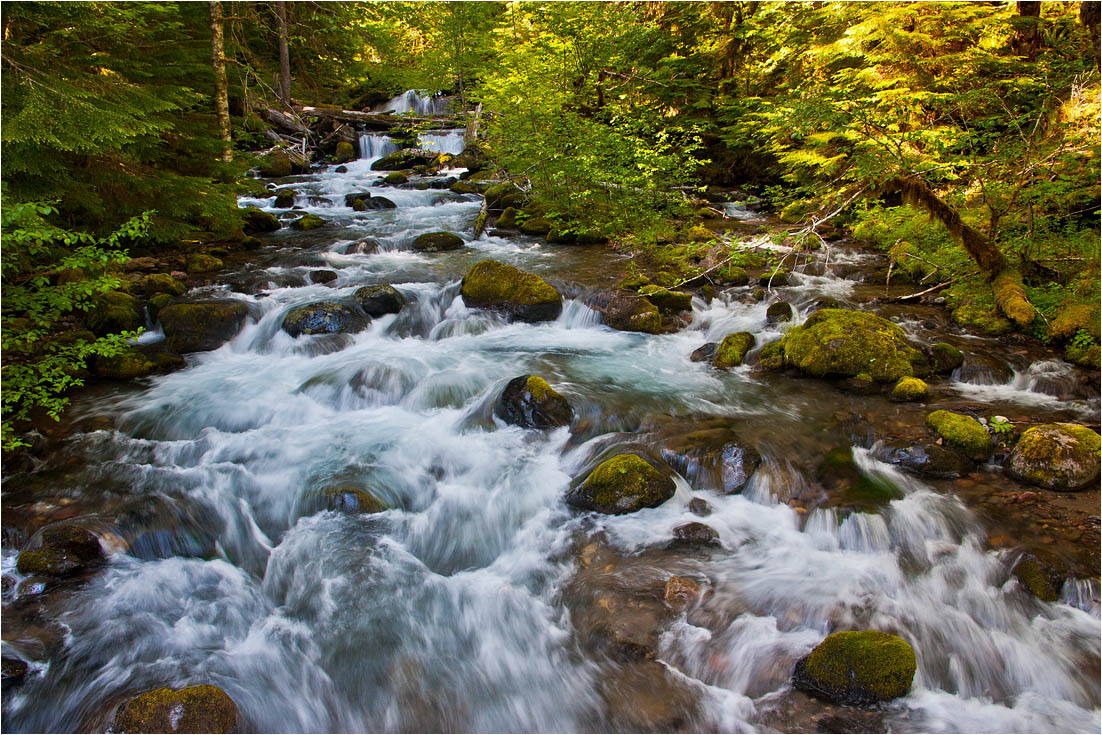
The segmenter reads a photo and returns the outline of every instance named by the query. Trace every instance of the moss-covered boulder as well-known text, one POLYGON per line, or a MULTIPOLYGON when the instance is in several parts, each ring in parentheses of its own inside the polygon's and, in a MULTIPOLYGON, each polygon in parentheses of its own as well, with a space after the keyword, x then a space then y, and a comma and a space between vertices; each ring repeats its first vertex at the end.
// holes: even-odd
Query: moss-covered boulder
POLYGON ((390 173, 383 177, 382 181, 386 184, 392 186, 398 186, 407 183, 409 180, 409 176, 403 172, 397 171, 390 173))
POLYGON ((137 299, 120 291, 108 291, 95 298, 93 308, 89 311, 86 320, 88 328, 98 336, 127 331, 136 330, 144 325, 144 319, 141 313, 137 299))
POLYGON ((943 410, 931 412, 924 422, 948 444, 960 450, 967 456, 976 461, 982 461, 991 455, 993 444, 991 438, 984 426, 971 417, 943 410))
POLYGON ((480 185, 466 181, 456 181, 449 186, 450 191, 457 194, 477 194, 481 192, 482 188, 480 185))
POLYGON ((964 354, 958 349, 949 343, 943 342, 932 344, 929 350, 933 370, 939 373, 949 373, 961 366, 964 362, 964 354))
POLYGON ((573 410, 564 397, 556 391, 540 376, 524 375, 510 380, 496 402, 493 413, 507 423, 527 428, 543 429, 569 425, 573 417, 573 410))
POLYGON ((804 323, 790 330, 784 338, 785 362, 811 376, 854 376, 867 374, 877 382, 893 382, 902 377, 927 375, 930 370, 923 354, 908 342, 904 330, 887 320, 870 313, 841 309, 822 309, 811 315, 804 323))
POLYGON ((715 237, 715 233, 700 225, 693 225, 685 231, 684 238, 686 241, 696 243, 709 241, 715 237))
POLYGON ((747 353, 755 345, 756 340, 750 332, 737 332, 726 335, 720 344, 714 357, 712 363, 714 367, 725 369, 741 365, 747 353))
POLYGON ((650 279, 646 276, 642 274, 629 274, 622 279, 618 285, 618 289, 628 290, 637 292, 645 286, 650 285, 650 279))
POLYGON ((293 221, 290 226, 294 229, 304 231, 312 230, 323 226, 327 224, 326 220, 316 215, 306 213, 301 217, 293 221))
POLYGON ((150 274, 141 280, 140 286, 142 291, 147 297, 151 297, 157 294, 169 294, 175 296, 182 296, 186 291, 186 287, 179 281, 166 273, 150 274))
POLYGON ((249 235, 254 235, 260 233, 274 232, 281 228, 281 224, 278 218, 273 214, 255 207, 249 207, 242 210, 243 231, 249 235))
POLYGON ((562 298, 556 289, 539 276, 522 271, 512 266, 491 260, 484 260, 471 267, 462 280, 461 293, 466 304, 471 307, 489 309, 505 313, 513 319, 528 322, 555 320, 562 313, 562 298))
POLYGON ((360 332, 369 325, 370 319, 358 305, 331 301, 323 301, 309 304, 291 309, 285 316, 281 328, 293 337, 304 335, 349 333, 360 332))
POLYGON ((1086 367, 1090 367, 1098 370, 1102 365, 1102 347, 1097 344, 1088 344, 1084 345, 1072 344, 1067 347, 1065 354, 1065 358, 1070 362, 1086 367))
POLYGON ((40 535, 40 546, 23 551, 17 558, 16 567, 20 574, 59 577, 68 576, 104 564, 106 558, 97 536, 87 528, 73 523, 65 523, 45 528, 40 535))
POLYGON ((279 178, 289 176, 293 173, 294 167, 290 158, 284 150, 276 149, 264 156, 261 160, 258 167, 261 175, 266 178, 279 178))
POLYGON ((414 241, 412 245, 413 250, 420 252, 438 252, 455 250, 464 247, 465 243, 463 239, 457 235, 447 232, 434 232, 420 235, 414 241))
POLYGON ((1006 334, 1012 331, 1014 327, 1009 320, 1001 316, 991 307, 987 307, 974 304, 963 304, 952 311, 951 317, 959 326, 993 336, 998 336, 1006 334))
POLYGON ((276 192, 276 197, 273 206, 280 209, 289 209, 293 207, 295 203, 296 193, 293 189, 283 189, 276 192))
POLYGON ((502 211, 510 207, 519 208, 525 200, 525 194, 512 183, 507 181, 488 187, 483 194, 489 210, 502 211))
POLYGON ((158 367, 145 354, 135 347, 129 347, 112 356, 96 356, 94 372, 101 377, 119 380, 126 380, 149 375, 155 372, 158 367))
POLYGON ((371 164, 371 170, 378 171, 395 171, 411 169, 417 166, 428 166, 432 164, 438 155, 428 151, 413 149, 404 149, 380 158, 371 164))
POLYGON ((380 317, 384 315, 400 312, 406 302, 405 298, 399 291, 389 284, 376 284, 363 287, 354 292, 352 298, 370 317, 380 317))
POLYGON ((157 315, 164 330, 168 349, 179 354, 216 349, 236 335, 244 324, 248 315, 248 306, 241 301, 221 300, 214 301, 174 304, 162 308, 157 315))
POLYGON ((785 366, 785 349, 783 340, 778 340, 762 347, 758 356, 759 365, 762 369, 771 371, 782 370, 785 366))
POLYGON ((516 218, 518 210, 514 207, 506 207, 496 221, 496 227, 503 229, 515 229, 517 226, 516 218))
POLYGON ((238 712, 234 701, 220 688, 209 685, 197 685, 178 690, 162 688, 143 693, 123 704, 118 711, 111 729, 116 733, 232 733, 238 730, 238 712))
POLYGON ((1084 330, 1098 342, 1100 335, 1100 319, 1099 306, 1090 304, 1070 304, 1062 307, 1058 310, 1048 329, 1048 333, 1051 338, 1062 341, 1071 338, 1080 330, 1084 330))
POLYGON ((783 268, 778 269, 768 269, 759 276, 759 285, 769 287, 781 287, 789 285, 790 278, 789 271, 783 268))
POLYGON ((916 401, 923 400, 929 396, 929 387, 927 383, 921 379, 910 377, 905 377, 899 379, 893 387, 890 394, 892 400, 903 402, 916 401))
POLYGON ((715 279, 719 284, 724 285, 744 286, 750 283, 750 278, 745 269, 737 265, 731 264, 727 264, 718 270, 715 274, 715 279))
POLYGON ((356 159, 356 149, 351 142, 345 141, 339 141, 336 146, 335 150, 336 160, 339 163, 344 163, 356 159))
POLYGON ((624 514, 660 505, 674 495, 675 485, 672 479, 653 467, 648 461, 635 454, 620 454, 602 463, 566 496, 566 502, 573 507, 608 514, 624 514))
POLYGON ((204 253, 192 253, 187 258, 185 267, 188 274, 202 274, 214 272, 220 270, 224 267, 224 263, 220 258, 204 253))
POLYGON ((779 301, 769 306, 766 312, 767 323, 774 324, 772 323, 790 322, 794 317, 794 310, 791 304, 783 301, 779 301))
POLYGON ((1009 475, 1023 482, 1052 490, 1075 490, 1098 486, 1100 470, 1100 438, 1098 433, 1086 427, 1073 424, 1061 423, 1036 426, 1024 431, 1003 467, 1009 475))
POLYGON ((909 644, 897 636, 877 631, 848 631, 831 634, 805 658, 797 663, 792 683, 801 691, 843 705, 866 706, 904 696, 910 688, 917 666, 915 653, 909 644))
POLYGON ((524 234, 532 236, 543 236, 548 234, 554 228, 554 224, 551 220, 541 217, 533 217, 519 224, 520 231, 524 234))
POLYGON ((161 310, 165 307, 174 303, 175 297, 170 294, 164 293, 158 293, 150 298, 146 304, 146 309, 150 319, 156 321, 161 310))
POLYGON ((620 290, 599 292, 589 297, 586 302, 588 306, 599 312, 608 326, 621 331, 631 331, 658 334, 667 331, 658 308, 647 299, 629 291, 620 290))
POLYGON ((1035 597, 1046 602, 1055 602, 1059 599, 1063 581, 1055 570, 1043 564, 1034 556, 1030 554, 1024 554, 1015 564, 1011 573, 1026 590, 1035 597))
POLYGON ((692 295, 684 292, 673 291, 654 284, 641 286, 637 292, 657 307, 660 313, 671 315, 692 310, 692 295))

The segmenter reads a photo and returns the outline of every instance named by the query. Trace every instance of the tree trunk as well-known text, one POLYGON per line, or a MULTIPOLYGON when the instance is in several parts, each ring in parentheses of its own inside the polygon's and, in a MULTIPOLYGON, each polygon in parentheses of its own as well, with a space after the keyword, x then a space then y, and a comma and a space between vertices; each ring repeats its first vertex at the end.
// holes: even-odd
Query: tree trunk
POLYGON ((222 160, 227 163, 233 160, 230 120, 223 40, 223 19, 221 2, 211 0, 210 4, 211 26, 211 55, 212 67, 215 79, 215 105, 220 137, 223 141, 222 160))
POLYGON ((1102 21, 1102 6, 1095 0, 1084 0, 1080 3, 1079 14, 1079 19, 1081 23, 1089 32, 1096 65, 1102 53, 1102 46, 1100 46, 1100 21, 1102 21))
POLYGON ((1015 54, 1025 58, 1030 61, 1035 61, 1041 45, 1041 26, 1042 22, 1040 18, 1041 4, 1038 0, 1018 0, 1016 5, 1018 14, 1022 24, 1012 42, 1012 48, 1015 54))
POLYGON ((288 29, 286 19, 286 0, 279 0, 275 3, 278 23, 279 37, 279 53, 280 75, 279 79, 280 99, 286 108, 291 109, 291 79, 288 40, 288 29))

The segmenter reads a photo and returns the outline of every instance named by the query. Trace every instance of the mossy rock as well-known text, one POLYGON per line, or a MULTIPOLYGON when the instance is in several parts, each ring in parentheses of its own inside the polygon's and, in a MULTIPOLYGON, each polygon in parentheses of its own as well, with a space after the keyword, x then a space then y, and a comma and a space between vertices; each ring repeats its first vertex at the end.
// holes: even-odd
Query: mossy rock
POLYGON ((490 186, 486 189, 483 195, 487 203, 488 208, 492 210, 501 211, 511 206, 516 207, 518 201, 523 201, 523 194, 515 185, 510 182, 504 182, 490 186))
POLYGON ((931 346, 929 350, 932 364, 934 370, 939 373, 947 373, 961 366, 964 362, 964 355, 959 349, 948 343, 942 341, 931 346))
POLYGON ((354 292, 352 298, 370 317, 380 317, 387 314, 398 313, 406 303, 406 299, 399 291, 389 284, 376 284, 363 287, 354 292))
POLYGON ((902 377, 923 376, 929 373, 928 363, 920 351, 910 345, 903 330, 892 322, 869 313, 842 309, 822 309, 811 315, 804 323, 790 330, 784 338, 785 362, 811 376, 854 376, 866 374, 879 383, 894 382, 902 377))
POLYGON ((759 365, 762 369, 771 371, 782 370, 785 366, 785 350, 783 340, 777 340, 766 345, 759 351, 759 365))
POLYGON ((259 233, 275 232, 281 228, 281 224, 278 218, 273 214, 255 207, 249 207, 242 210, 243 231, 250 236, 259 233))
POLYGON ((223 261, 216 257, 203 253, 193 253, 187 257, 185 269, 189 274, 200 273, 208 273, 220 270, 224 267, 223 261))
POLYGON ((302 231, 306 231, 318 228, 327 224, 326 220, 318 216, 307 213, 298 219, 292 222, 290 226, 294 229, 302 231))
POLYGON ((687 230, 684 237, 686 241, 696 243, 709 241, 715 237, 715 233, 700 225, 694 225, 687 230))
POLYGON ((650 279, 640 273, 627 276, 620 281, 618 288, 637 292, 644 287, 650 285, 650 279))
POLYGON ((146 309, 149 315, 150 319, 156 321, 161 310, 175 301, 175 297, 166 293, 159 293, 150 298, 146 304, 146 309))
POLYGON ((419 151, 415 149, 405 149, 382 157, 372 163, 370 168, 374 171, 396 171, 410 169, 419 166, 430 166, 436 158, 436 154, 424 151, 419 151))
POLYGON ((1045 566, 1033 555, 1025 554, 1016 563, 1012 570, 1012 574, 1025 589, 1035 597, 1046 602, 1058 602, 1063 582, 1054 570, 1045 566))
POLYGON ((645 285, 638 288, 638 293, 657 307, 660 313, 670 315, 692 310, 692 295, 684 292, 672 291, 659 285, 645 285))
POLYGON ((635 293, 621 289, 613 291, 597 293, 587 299, 586 304, 600 313, 608 326, 616 330, 660 334, 666 331, 660 312, 651 302, 635 293))
POLYGON ((498 218, 496 224, 497 227, 503 229, 513 229, 517 227, 516 219, 517 211, 516 207, 507 207, 498 218))
POLYGON ((93 308, 89 311, 86 320, 88 328, 98 336, 102 336, 119 332, 136 330, 144 325, 144 320, 139 309, 138 301, 134 297, 120 291, 108 291, 95 298, 93 308))
POLYGON ((289 189, 283 189, 276 192, 276 197, 273 206, 276 208, 285 209, 289 209, 294 206, 296 197, 296 191, 289 189))
POLYGON ((344 163, 356 159, 356 149, 351 142, 345 141, 339 141, 336 146, 335 152, 337 163, 344 163))
POLYGON ((664 270, 658 272, 652 279, 653 283, 659 286, 667 288, 673 288, 680 284, 682 279, 681 279, 675 274, 669 271, 664 270))
POLYGON ((407 183, 409 181, 409 177, 404 172, 396 171, 385 175, 382 180, 385 183, 392 186, 396 186, 407 183))
POLYGON ((554 244, 579 244, 579 236, 575 233, 565 231, 559 228, 555 228, 547 233, 546 238, 547 242, 554 244))
POLYGON ((464 247, 465 243, 463 239, 457 235, 447 232, 435 232, 423 234, 417 237, 412 244, 413 250, 420 252, 438 252, 455 250, 464 247))
POLYGON ((507 423, 526 428, 544 429, 569 425, 573 417, 573 410, 564 397, 556 391, 542 377, 531 375, 524 375, 510 380, 496 402, 493 413, 507 423))
POLYGON ((97 536, 91 530, 76 524, 66 523, 45 528, 40 535, 41 545, 37 548, 24 551, 17 557, 16 567, 20 574, 59 577, 68 576, 103 564, 107 560, 97 536))
POLYGON ((1052 490, 1066 491, 1097 487, 1100 473, 1100 438, 1098 433, 1086 427, 1073 424, 1061 423, 1036 426, 1024 431, 1003 467, 1009 476, 1029 484, 1052 490))
POLYGON ((794 317, 794 310, 791 304, 783 301, 779 301, 769 306, 766 312, 767 323, 791 322, 794 317))
POLYGON ((175 296, 182 296, 186 291, 184 284, 174 278, 170 275, 165 273, 147 275, 141 282, 141 289, 147 297, 151 297, 157 294, 169 294, 175 296))
POLYGON ((358 305, 328 301, 309 304, 291 309, 285 316, 282 323, 282 329, 293 337, 304 335, 352 333, 361 331, 369 325, 370 319, 358 305))
POLYGON ((547 235, 554 228, 554 224, 551 220, 541 217, 535 217, 526 220, 518 225, 520 230, 523 234, 534 236, 540 236, 547 235))
POLYGON ((175 304, 166 306, 159 311, 158 316, 166 336, 166 345, 168 349, 179 354, 216 349, 237 334, 245 323, 248 313, 248 306, 241 301, 226 300, 175 304))
POLYGON ((790 279, 789 271, 782 268, 777 270, 770 269, 761 274, 759 278, 759 285, 770 287, 781 287, 789 285, 790 279))
POLYGON ((1048 333, 1051 338, 1062 341, 1072 338, 1080 329, 1084 330, 1093 337, 1096 342, 1100 340, 1100 314, 1098 305, 1084 304, 1074 304, 1062 307, 1058 310, 1049 327, 1048 333))
POLYGON ((262 157, 258 167, 261 175, 266 178, 279 178, 291 175, 294 167, 290 158, 285 151, 277 149, 262 157))
POLYGON ((449 186, 450 191, 457 194, 479 194, 481 191, 481 187, 476 184, 469 183, 468 181, 456 181, 449 186))
POLYGON ((155 372, 157 367, 144 353, 132 346, 124 349, 116 355, 110 356, 97 356, 95 360, 95 373, 101 377, 120 380, 126 380, 149 375, 155 372))
POLYGON ((608 514, 624 514, 660 505, 674 495, 675 485, 672 479, 653 467, 648 461, 635 454, 620 454, 602 463, 589 474, 586 479, 567 495, 566 502, 573 507, 608 514))
POLYGON ((725 285, 743 286, 749 284, 750 278, 745 269, 737 265, 732 264, 728 264, 716 271, 715 280, 719 283, 725 285))
POLYGON ((237 731, 238 712, 235 703, 223 690, 211 685, 197 685, 178 690, 162 688, 146 692, 125 703, 115 716, 112 731, 118 733, 232 733, 237 731))
POLYGON ((866 706, 904 696, 910 688, 917 666, 915 653, 909 644, 897 636, 877 631, 847 631, 831 634, 804 659, 797 663, 793 684, 802 691, 842 705, 866 706))
POLYGON ((737 332, 726 335, 720 344, 712 363, 714 367, 726 369, 742 364, 746 354, 756 343, 755 337, 750 332, 737 332))
POLYGON ((522 271, 512 266, 491 260, 484 260, 472 266, 462 280, 461 293, 466 304, 471 307, 489 309, 505 313, 514 319, 527 322, 549 321, 557 318, 562 313, 562 298, 556 289, 539 276, 522 271))
POLYGON ((971 417, 942 410, 931 412, 924 422, 947 443, 961 450, 966 456, 976 461, 982 461, 991 455, 993 444, 991 438, 984 426, 971 417))
POLYGON ((963 327, 975 330, 988 335, 995 336, 1003 335, 1013 331, 1013 325, 1010 321, 994 312, 992 308, 980 306, 975 304, 965 304, 953 310, 951 316, 954 322, 963 327))
POLYGON ((890 396, 892 400, 903 402, 923 400, 929 396, 929 388, 926 382, 918 378, 908 377, 904 377, 899 379, 893 387, 890 396))
POLYGON ((1102 365, 1102 348, 1097 344, 1090 344, 1088 345, 1069 345, 1065 353, 1065 358, 1070 362, 1086 367, 1090 367, 1098 370, 1102 365))

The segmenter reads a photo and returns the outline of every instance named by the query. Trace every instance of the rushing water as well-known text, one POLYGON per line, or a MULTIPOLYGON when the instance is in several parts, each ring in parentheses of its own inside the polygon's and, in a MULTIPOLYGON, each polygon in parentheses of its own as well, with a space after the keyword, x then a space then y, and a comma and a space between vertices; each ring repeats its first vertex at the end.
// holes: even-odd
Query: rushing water
MULTIPOLYGON (((881 403, 739 368, 723 374, 687 358, 693 349, 737 329, 754 332, 762 345, 787 328, 766 323, 766 306, 737 290, 694 306, 691 325, 677 334, 656 336, 610 331, 582 302, 585 294, 617 277, 622 265, 601 248, 552 247, 529 237, 470 236, 480 200, 447 192, 382 189, 398 209, 357 213, 343 206, 343 195, 378 181, 367 158, 295 182, 302 202, 331 226, 307 233, 280 232, 260 262, 207 292, 246 301, 253 318, 230 343, 213 352, 188 355, 188 368, 77 406, 86 418, 107 417, 113 427, 79 434, 68 450, 80 467, 52 481, 91 510, 84 520, 119 542, 108 568, 51 605, 63 637, 52 654, 6 638, 6 645, 36 662, 36 672, 3 699, 4 727, 11 732, 103 728, 106 706, 127 694, 158 686, 212 682, 236 701, 249 731, 569 731, 670 729, 662 701, 687 702, 677 728, 740 731, 814 727, 796 711, 811 705, 788 685, 793 663, 834 629, 875 628, 899 634, 915 646, 919 668, 911 693, 882 709, 878 726, 895 731, 1099 731, 1097 586, 1073 579, 1056 605, 1026 595, 1009 574, 1015 554, 988 550, 979 522, 965 504, 855 450, 861 469, 899 488, 902 497, 870 513, 795 507, 808 472, 800 457, 844 440, 830 422, 840 405, 881 403), (570 512, 561 499, 571 480, 615 448, 642 447, 673 417, 718 419, 756 437, 767 460, 741 495, 678 478, 676 496, 660 507, 617 518, 570 512), (655 669, 610 655, 583 635, 591 583, 645 598, 673 573, 698 579, 709 592, 699 610, 672 613, 658 625, 655 669), (562 316, 544 325, 515 323, 464 306, 457 280, 469 265, 488 256, 542 274, 568 295, 562 316), (378 318, 362 334, 292 339, 279 326, 288 309, 381 282, 393 283, 410 302, 400 314, 378 318), (492 416, 492 403, 508 380, 525 372, 545 376, 577 408, 575 426, 542 433, 504 425, 492 416), (695 518, 686 507, 693 496, 707 498, 722 546, 708 551, 665 550, 674 526, 695 518), (392 509, 368 516, 319 509, 319 492, 338 487, 368 488, 392 509), (417 255, 408 246, 420 232, 465 232, 466 250, 417 255), (338 271, 332 285, 307 285, 306 273, 321 266, 338 271), (366 236, 380 242, 380 252, 360 255, 351 246, 366 236), (588 552, 610 561, 603 571, 584 561, 588 552)), ((1097 401, 1066 406, 1036 384, 1063 366, 1017 374, 993 401, 1097 415, 1097 401)), ((827 268, 779 291, 797 306, 797 324, 819 297, 850 298, 856 286, 827 268)), ((31 580, 8 596, 9 606, 36 596, 31 580)), ((2 569, 13 579, 15 551, 6 544, 2 569)), ((987 387, 958 382, 953 387, 976 395, 987 387)))

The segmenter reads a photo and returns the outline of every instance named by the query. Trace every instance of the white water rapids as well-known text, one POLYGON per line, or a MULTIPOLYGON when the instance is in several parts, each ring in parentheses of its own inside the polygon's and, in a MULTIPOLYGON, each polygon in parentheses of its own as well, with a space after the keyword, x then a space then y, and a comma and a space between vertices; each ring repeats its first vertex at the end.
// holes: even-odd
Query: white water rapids
MULTIPOLYGON (((1047 604, 1028 596, 1008 573, 1015 555, 988 550, 977 519, 961 502, 856 451, 857 462, 904 493, 877 513, 814 509, 806 519, 784 502, 786 439, 828 410, 743 368, 721 374, 688 358, 693 349, 737 329, 755 332, 760 347, 787 327, 767 324, 764 303, 725 298, 694 302, 693 323, 677 334, 657 336, 612 331, 581 301, 590 284, 570 271, 590 250, 558 247, 520 236, 469 235, 481 200, 446 192, 374 187, 398 208, 357 213, 342 205, 345 192, 364 191, 379 179, 366 158, 295 182, 304 210, 329 219, 329 227, 302 234, 275 233, 284 250, 239 279, 256 285, 251 295, 214 288, 208 293, 247 301, 253 317, 239 335, 218 350, 187 356, 188 367, 80 410, 113 418, 118 429, 87 432, 77 443, 88 465, 74 489, 170 506, 181 520, 175 533, 210 545, 211 554, 142 559, 121 552, 58 612, 65 629, 64 652, 4 699, 4 727, 12 732, 76 730, 112 697, 159 686, 211 682, 235 700, 250 732, 572 732, 631 728, 608 719, 600 685, 620 664, 579 644, 563 590, 575 573, 577 540, 599 535, 623 557, 663 546, 676 525, 695 518, 686 507, 693 496, 707 498, 721 549, 678 560, 677 573, 707 579, 724 624, 708 626, 681 612, 661 632, 658 658, 699 700, 688 730, 754 731, 773 728, 769 714, 791 701, 791 666, 833 630, 873 628, 899 634, 915 647, 919 668, 910 694, 883 707, 883 724, 894 732, 1098 732, 1099 724, 1097 590, 1068 583, 1061 603, 1047 604), (678 494, 660 507, 618 517, 572 513, 561 500, 572 479, 601 451, 634 441, 628 430, 650 415, 698 415, 779 427, 777 449, 740 496, 678 480, 678 494), (457 280, 469 265, 488 256, 539 273, 569 295, 562 316, 547 324, 514 323, 464 306, 457 280), (409 301, 402 313, 378 318, 361 334, 291 338, 279 325, 291 307, 349 295, 362 284, 394 284, 409 301), (581 429, 538 432, 507 426, 492 416, 492 403, 509 379, 527 373, 542 375, 574 404, 581 429), (317 492, 337 486, 370 489, 391 508, 371 516, 317 510, 317 492), (416 255, 407 246, 417 234, 442 230, 461 232, 469 247, 453 253, 416 255), (305 273, 323 266, 339 273, 332 285, 303 285, 305 273), (376 254, 348 252, 364 236, 380 241, 376 254)), ((799 308, 824 295, 845 299, 853 284, 828 274, 798 277, 788 293, 799 308)), ((647 572, 660 582, 674 572, 656 567, 647 572)), ((621 269, 608 254, 599 256, 607 271, 621 269)))

